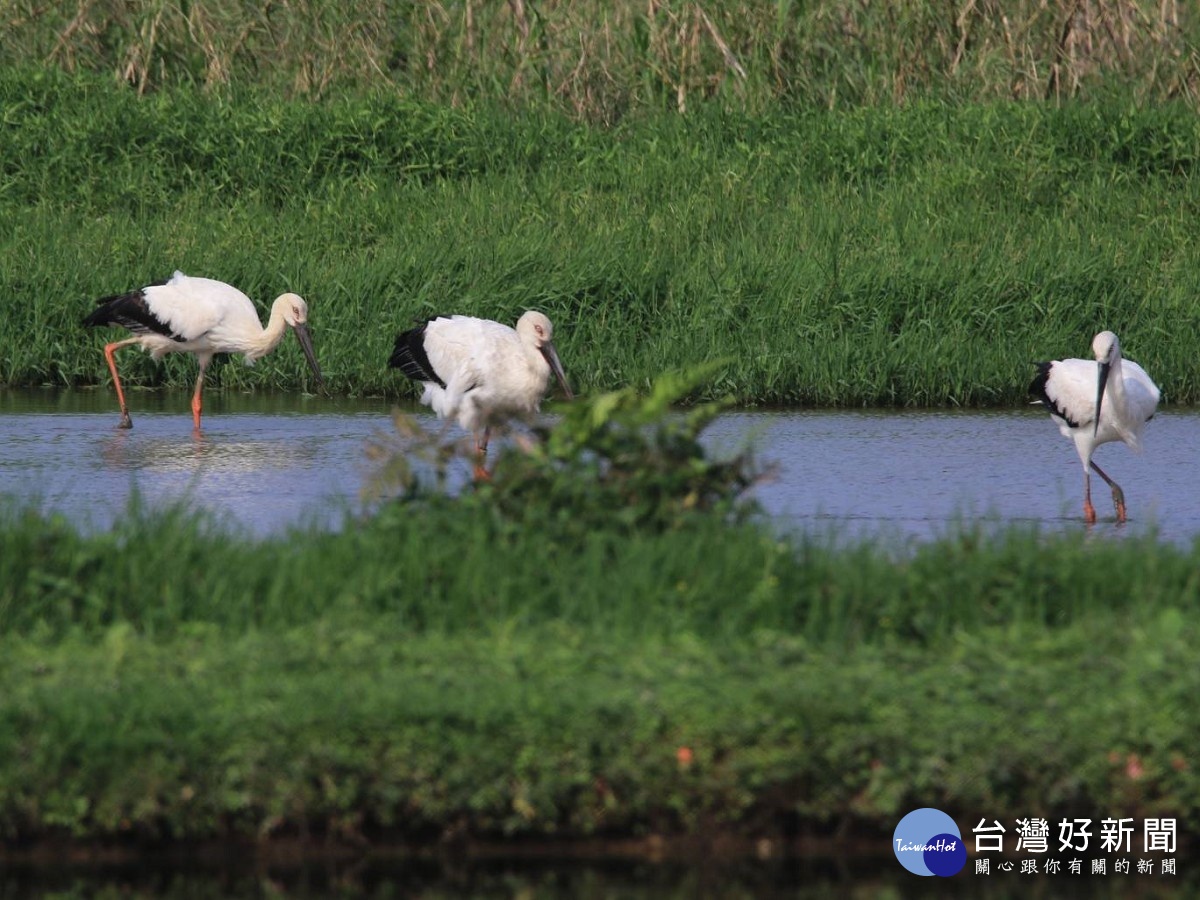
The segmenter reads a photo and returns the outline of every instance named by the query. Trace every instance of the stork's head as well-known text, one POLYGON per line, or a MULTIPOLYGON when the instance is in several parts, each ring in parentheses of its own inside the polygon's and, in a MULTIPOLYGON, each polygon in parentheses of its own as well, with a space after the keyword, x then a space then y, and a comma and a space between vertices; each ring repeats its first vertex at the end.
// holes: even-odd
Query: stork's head
POLYGON ((573 399, 573 394, 568 385, 564 372, 553 343, 553 327, 548 317, 537 311, 525 311, 518 321, 516 330, 521 340, 537 349, 544 358, 558 381, 568 399, 573 399))
POLYGON ((273 304, 273 314, 281 314, 285 323, 294 330, 295 334, 318 385, 323 387, 323 379, 307 326, 308 307, 305 301, 296 293, 286 293, 279 296, 273 304))
POLYGON ((1092 345, 1093 352, 1098 363, 1111 365, 1120 352, 1118 337, 1112 331, 1103 331, 1095 335, 1092 345))
POLYGON ((307 322, 308 310, 306 302, 298 295, 294 293, 285 293, 278 297, 273 307, 281 313, 287 325, 294 328, 298 325, 303 325, 307 322))
POLYGON ((531 310, 525 312, 518 321, 516 329, 523 340, 534 345, 540 351, 546 344, 552 343, 553 333, 553 327, 548 317, 540 312, 531 310))
POLYGON ((1098 432, 1102 403, 1112 366, 1120 359, 1120 352, 1119 343, 1116 334, 1107 330, 1099 333, 1094 337, 1092 347, 1098 366, 1098 376, 1094 426, 1093 432, 1095 436, 1098 432))

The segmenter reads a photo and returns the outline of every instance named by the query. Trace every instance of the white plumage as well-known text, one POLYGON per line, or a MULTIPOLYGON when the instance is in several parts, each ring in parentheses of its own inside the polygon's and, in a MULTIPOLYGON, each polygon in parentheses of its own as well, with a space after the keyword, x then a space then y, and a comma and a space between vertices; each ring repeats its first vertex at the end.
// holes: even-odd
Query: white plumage
POLYGON ((169 281, 97 300, 97 308, 83 321, 86 326, 120 325, 134 333, 132 337, 105 345, 105 353, 121 407, 120 428, 131 428, 132 424, 113 355, 117 349, 136 344, 147 350, 155 360, 170 352, 189 352, 195 355, 200 366, 192 402, 195 429, 199 431, 202 407, 201 392, 206 368, 216 353, 242 353, 248 365, 275 349, 288 327, 293 329, 319 385, 323 381, 307 328, 307 304, 295 293, 285 293, 275 300, 266 328, 261 325, 252 300, 235 287, 212 279, 188 276, 177 270, 169 281))
POLYGON ((1122 357, 1118 338, 1111 330, 1096 334, 1092 344, 1095 360, 1070 359, 1039 363, 1037 375, 1030 386, 1030 393, 1046 405, 1062 434, 1072 440, 1084 468, 1085 482, 1084 514, 1086 522, 1093 523, 1097 517, 1090 496, 1090 468, 1094 470, 1111 486, 1118 522, 1126 522, 1126 508, 1123 490, 1091 458, 1097 447, 1111 441, 1122 441, 1136 452, 1141 452, 1142 428, 1153 416, 1160 398, 1160 390, 1139 364, 1122 357))
POLYGON ((528 419, 538 411, 552 372, 570 400, 572 395, 552 340, 554 330, 548 318, 540 312, 528 311, 521 316, 515 329, 493 321, 463 316, 436 317, 398 336, 388 364, 423 384, 422 403, 431 407, 440 418, 457 420, 461 427, 475 433, 477 454, 476 477, 488 477, 484 464, 490 431, 513 418, 528 419))

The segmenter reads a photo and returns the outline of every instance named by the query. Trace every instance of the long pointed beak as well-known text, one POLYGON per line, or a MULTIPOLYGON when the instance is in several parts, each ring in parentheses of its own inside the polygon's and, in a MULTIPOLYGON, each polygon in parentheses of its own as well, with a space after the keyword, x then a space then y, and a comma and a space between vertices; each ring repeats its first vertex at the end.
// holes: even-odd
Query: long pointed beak
POLYGON ((303 351, 308 363, 314 374, 318 387, 324 388, 324 383, 320 368, 314 352, 311 338, 306 323, 296 324, 293 329, 303 351))
POLYGON ((557 380, 561 386, 565 395, 567 400, 572 400, 574 396, 567 382, 563 368, 552 342, 547 342, 540 348, 541 352, 548 363, 557 380))
POLYGON ((1102 402, 1111 367, 1109 363, 1105 362, 1098 362, 1098 378, 1097 395, 1095 411, 1094 430, 1094 437, 1098 432, 1102 402))

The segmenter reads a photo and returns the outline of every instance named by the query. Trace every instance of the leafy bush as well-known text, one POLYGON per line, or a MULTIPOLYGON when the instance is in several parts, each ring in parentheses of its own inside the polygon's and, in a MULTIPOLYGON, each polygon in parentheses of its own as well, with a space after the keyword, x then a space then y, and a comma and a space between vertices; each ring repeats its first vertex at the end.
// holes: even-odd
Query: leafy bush
POLYGON ((754 507, 741 496, 756 481, 756 470, 748 449, 728 459, 713 459, 699 439, 706 426, 732 402, 729 397, 673 413, 672 407, 694 393, 718 367, 711 365, 680 374, 664 375, 644 397, 632 386, 568 406, 560 422, 542 432, 542 442, 507 447, 497 461, 494 478, 474 492, 479 501, 494 504, 501 514, 518 521, 531 516, 554 520, 567 531, 615 525, 659 531, 675 528, 691 514, 708 512, 745 517, 754 507))
MULTIPOLYGON (((499 524, 525 527, 536 520, 549 532, 574 538, 603 529, 661 532, 677 528, 695 514, 715 514, 745 519, 756 507, 742 496, 759 475, 748 449, 723 460, 711 457, 699 438, 708 424, 733 401, 728 397, 675 412, 672 408, 695 394, 723 364, 715 363, 686 372, 660 376, 644 396, 634 386, 571 403, 556 424, 534 428, 538 441, 522 436, 499 451, 489 480, 478 482, 456 500, 494 517, 499 524)), ((424 436, 411 418, 401 414, 396 419, 402 441, 377 447, 372 454, 381 465, 376 478, 376 489, 399 488, 407 502, 439 502, 449 481, 448 468, 459 461, 473 463, 462 443, 446 444, 437 436, 424 436), (413 467, 409 453, 427 462, 428 467, 413 467), (434 472, 433 481, 421 479, 421 472, 434 472)))

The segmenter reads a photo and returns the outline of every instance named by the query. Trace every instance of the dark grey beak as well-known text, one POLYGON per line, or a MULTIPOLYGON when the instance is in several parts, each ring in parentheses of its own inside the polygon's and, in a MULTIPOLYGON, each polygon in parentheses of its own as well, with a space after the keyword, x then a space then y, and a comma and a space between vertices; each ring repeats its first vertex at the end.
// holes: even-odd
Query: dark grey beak
POLYGON ((311 338, 306 324, 302 323, 294 325, 293 329, 309 365, 314 374, 318 387, 324 388, 324 381, 314 351, 311 338))
POLYGON ((1108 362, 1098 362, 1098 383, 1094 425, 1094 437, 1097 433, 1099 424, 1102 402, 1110 372, 1111 366, 1108 362))
POLYGON ((541 352, 548 363, 557 380, 561 386, 565 395, 567 400, 572 400, 574 396, 566 380, 566 377, 562 366, 552 342, 547 342, 540 348, 541 352))

